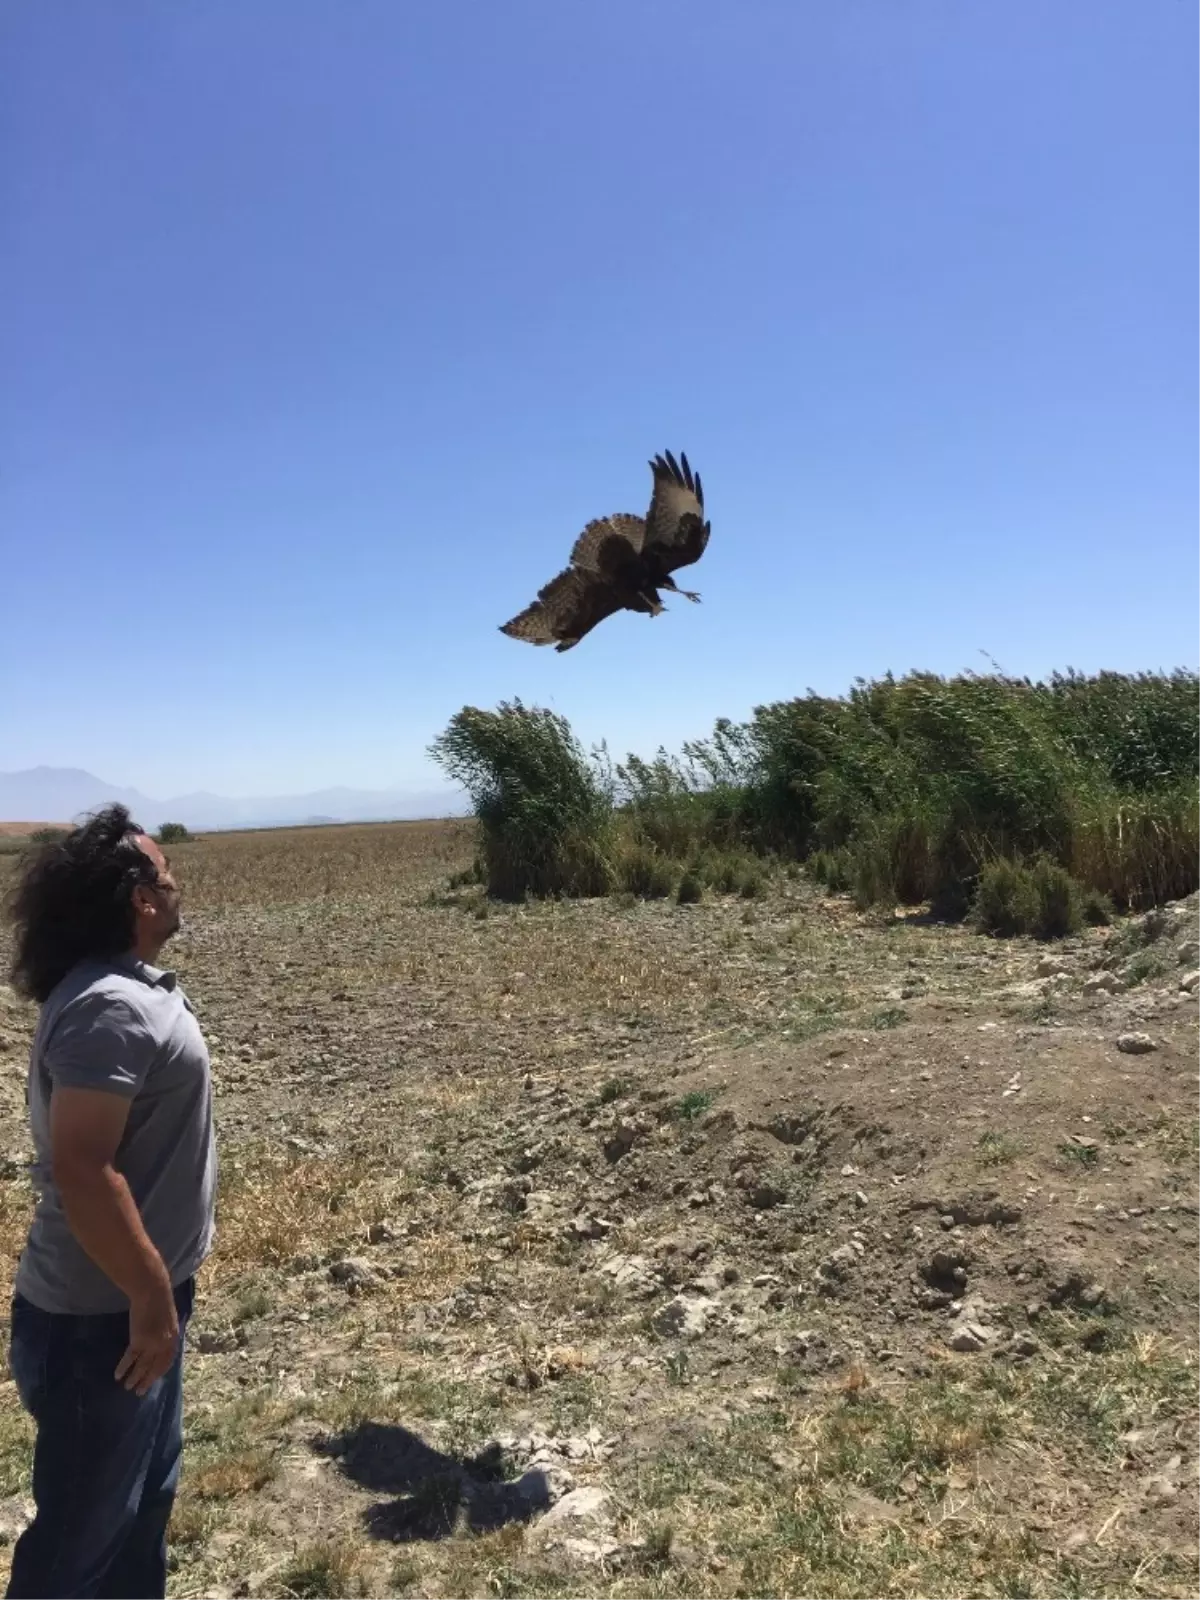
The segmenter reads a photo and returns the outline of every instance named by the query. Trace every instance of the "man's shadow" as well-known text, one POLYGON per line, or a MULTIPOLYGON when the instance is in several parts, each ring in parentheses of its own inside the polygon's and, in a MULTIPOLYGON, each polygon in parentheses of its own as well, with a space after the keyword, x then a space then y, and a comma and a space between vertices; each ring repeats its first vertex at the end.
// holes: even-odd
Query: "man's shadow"
POLYGON ((367 1507, 362 1520, 371 1536, 396 1542, 444 1539, 458 1532, 489 1532, 511 1523, 527 1521, 553 1503, 547 1475, 534 1468, 515 1480, 507 1479, 507 1467, 501 1447, 493 1445, 471 1458, 440 1452, 400 1425, 366 1422, 317 1440, 314 1448, 335 1462, 341 1472, 364 1488, 395 1497, 367 1507))

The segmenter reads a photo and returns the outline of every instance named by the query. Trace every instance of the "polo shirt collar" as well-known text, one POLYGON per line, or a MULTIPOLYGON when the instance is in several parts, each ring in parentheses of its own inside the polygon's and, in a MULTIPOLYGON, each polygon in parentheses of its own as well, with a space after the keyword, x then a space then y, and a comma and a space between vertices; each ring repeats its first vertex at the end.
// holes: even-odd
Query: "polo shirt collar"
POLYGON ((172 990, 176 987, 177 977, 173 971, 158 968, 140 959, 133 952, 128 952, 114 959, 113 965, 119 969, 127 972, 150 986, 172 990))

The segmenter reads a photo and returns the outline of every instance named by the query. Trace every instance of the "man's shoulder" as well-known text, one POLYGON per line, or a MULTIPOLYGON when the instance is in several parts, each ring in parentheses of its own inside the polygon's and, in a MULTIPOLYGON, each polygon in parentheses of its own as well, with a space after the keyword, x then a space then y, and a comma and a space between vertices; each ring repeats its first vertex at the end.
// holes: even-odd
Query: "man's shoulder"
POLYGON ((97 959, 89 959, 79 963, 66 974, 48 997, 43 1007, 43 1024, 51 1028, 66 1015, 97 1020, 104 1018, 119 1026, 123 1020, 134 1026, 152 1027, 154 1022, 153 992, 132 972, 123 966, 97 959))

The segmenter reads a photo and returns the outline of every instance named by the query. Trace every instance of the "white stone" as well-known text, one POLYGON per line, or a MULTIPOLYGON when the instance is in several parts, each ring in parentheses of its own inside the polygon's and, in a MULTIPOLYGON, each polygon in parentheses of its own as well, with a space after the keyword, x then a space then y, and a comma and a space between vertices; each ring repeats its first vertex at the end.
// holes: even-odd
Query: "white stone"
POLYGON ((610 1279, 615 1286, 635 1295, 644 1295, 656 1292, 658 1285, 658 1279, 650 1263, 644 1256, 615 1254, 602 1263, 598 1268, 599 1272, 610 1279))
POLYGON ((545 1538, 559 1529, 565 1534, 577 1535, 586 1524, 595 1529, 612 1523, 611 1494, 601 1486, 585 1486, 574 1489, 564 1496, 542 1517, 537 1525, 537 1533, 545 1538))
POLYGON ((1105 972, 1092 976, 1085 981, 1082 992, 1085 997, 1092 997, 1098 994, 1113 994, 1119 987, 1119 981, 1114 974, 1105 972))
POLYGON ((653 1322, 656 1331, 665 1335, 676 1335, 687 1338, 696 1338, 703 1334, 714 1309, 712 1302, 705 1298, 691 1298, 681 1295, 676 1297, 656 1313, 653 1322))
POLYGON ((963 1321, 953 1328, 947 1341, 951 1349, 963 1353, 974 1353, 984 1349, 994 1337, 994 1333, 977 1322, 963 1321))

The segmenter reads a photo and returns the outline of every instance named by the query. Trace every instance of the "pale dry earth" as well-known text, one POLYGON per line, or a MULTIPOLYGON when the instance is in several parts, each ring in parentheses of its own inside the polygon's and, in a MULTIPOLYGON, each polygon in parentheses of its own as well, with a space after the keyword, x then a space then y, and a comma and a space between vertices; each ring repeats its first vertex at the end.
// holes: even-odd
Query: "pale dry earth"
MULTIPOLYGON (((216 1252, 206 1268, 187 1361, 187 1454, 174 1535, 172 1594, 1181 1595, 1196 1593, 1197 925, 1194 901, 1054 946, 996 941, 914 917, 873 917, 784 874, 758 899, 494 907, 445 883, 471 852, 463 825, 414 824, 216 836, 173 849, 189 921, 171 954, 212 1044, 224 1175, 216 1252)), ((0 990, 0 1198, 4 1270, 11 1273, 29 1211, 23 1081, 32 1010, 0 990)), ((0 1531, 11 1540, 27 1512, 29 1430, 8 1380, 0 1388, 0 1531)))

